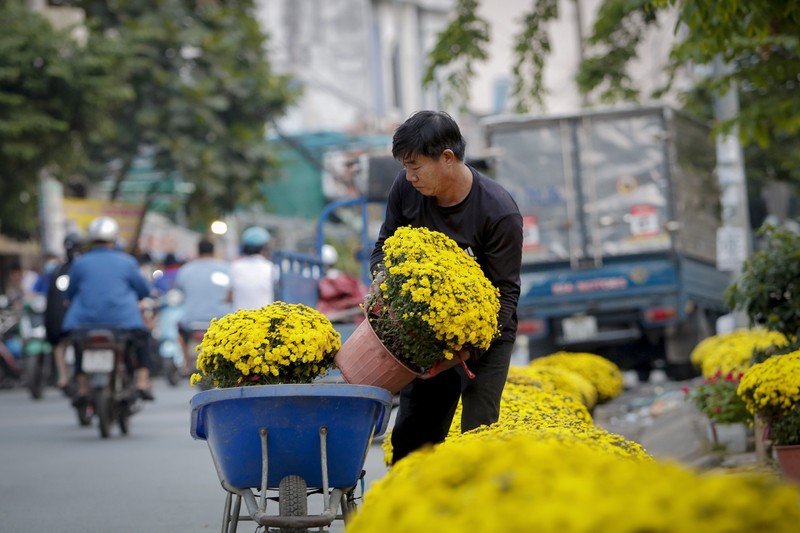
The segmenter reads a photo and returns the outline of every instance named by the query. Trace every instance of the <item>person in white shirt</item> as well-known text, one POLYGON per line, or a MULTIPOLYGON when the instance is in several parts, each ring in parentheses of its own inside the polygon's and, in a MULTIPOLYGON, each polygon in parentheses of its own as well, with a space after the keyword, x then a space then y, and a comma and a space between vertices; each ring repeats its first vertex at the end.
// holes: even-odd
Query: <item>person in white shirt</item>
POLYGON ((242 233, 242 256, 232 262, 230 269, 230 300, 234 311, 241 309, 256 309, 273 303, 275 298, 275 289, 279 276, 279 271, 276 265, 268 259, 270 235, 266 229, 259 227, 250 227, 242 233))

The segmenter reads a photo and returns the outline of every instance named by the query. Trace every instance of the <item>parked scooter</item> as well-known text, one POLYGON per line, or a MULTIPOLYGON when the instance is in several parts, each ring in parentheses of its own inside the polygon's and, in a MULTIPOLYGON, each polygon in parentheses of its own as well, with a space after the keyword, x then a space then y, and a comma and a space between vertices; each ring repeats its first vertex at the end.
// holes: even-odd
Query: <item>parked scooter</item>
MULTIPOLYGON (((140 409, 138 393, 134 386, 134 380, 129 351, 131 341, 130 332, 99 328, 80 331, 73 334, 77 349, 81 353, 82 369, 88 378, 91 393, 88 399, 87 414, 96 416, 101 438, 110 437, 112 425, 116 422, 123 436, 129 432, 129 418, 140 409)), ((84 406, 80 404, 77 407, 81 419, 80 409, 84 406)))
POLYGON ((20 320, 20 332, 22 340, 22 352, 24 363, 24 381, 33 399, 42 399, 45 386, 55 386, 57 382, 57 372, 52 348, 47 340, 44 316, 46 304, 46 299, 44 295, 36 295, 25 302, 23 308, 23 314, 20 320))

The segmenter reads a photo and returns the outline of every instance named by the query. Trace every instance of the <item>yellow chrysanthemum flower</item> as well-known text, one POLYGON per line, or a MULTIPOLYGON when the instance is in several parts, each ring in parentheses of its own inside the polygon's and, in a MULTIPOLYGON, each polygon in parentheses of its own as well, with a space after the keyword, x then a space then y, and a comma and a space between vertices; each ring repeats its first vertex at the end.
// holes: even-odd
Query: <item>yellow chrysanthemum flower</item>
POLYGON ((692 351, 690 357, 693 364, 699 367, 704 378, 711 378, 718 373, 723 375, 743 373, 750 367, 754 349, 765 349, 771 346, 782 347, 789 342, 783 334, 763 328, 753 328, 751 329, 741 329, 728 333, 711 336, 698 343, 692 351))
POLYGON ((348 533, 430 531, 449 533, 469 531, 534 531, 544 533, 593 533, 601 531, 628 533, 656 531, 665 533, 751 531, 794 532, 800 517, 800 490, 767 474, 700 474, 678 464, 610 453, 585 439, 571 438, 566 434, 551 438, 522 432, 500 439, 465 439, 418 451, 398 463, 366 493, 362 507, 348 526, 348 533))
POLYGON ((443 358, 449 359, 463 348, 487 349, 498 333, 497 317, 500 309, 499 292, 488 280, 475 259, 466 254, 452 239, 442 233, 423 228, 401 227, 384 242, 384 280, 380 284, 380 294, 369 296, 365 303, 375 332, 391 352, 417 370, 426 370, 443 358))
POLYGON ((553 366, 574 371, 590 381, 594 386, 597 392, 597 403, 603 403, 621 394, 623 387, 622 373, 618 366, 609 360, 596 354, 577 352, 565 352, 561 351, 547 356, 534 359, 530 364, 534 367, 543 366, 553 366))
POLYGON ((308 383, 334 365, 334 357, 341 345, 341 337, 326 316, 314 309, 301 304, 289 304, 279 301, 256 310, 241 310, 212 321, 198 349, 197 367, 200 372, 192 375, 191 384, 211 380, 219 387, 289 383, 308 383))

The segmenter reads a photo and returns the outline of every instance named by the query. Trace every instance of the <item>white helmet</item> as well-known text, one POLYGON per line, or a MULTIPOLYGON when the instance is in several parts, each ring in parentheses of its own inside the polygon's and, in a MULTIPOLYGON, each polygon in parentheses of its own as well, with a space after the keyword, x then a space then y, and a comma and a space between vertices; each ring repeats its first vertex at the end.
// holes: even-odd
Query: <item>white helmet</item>
POLYGON ((338 253, 336 249, 332 245, 326 244, 322 246, 321 253, 321 257, 323 265, 328 266, 332 266, 337 262, 338 258, 338 253))
POLYGON ((89 225, 87 233, 89 241, 115 242, 119 235, 119 225, 112 217, 102 216, 94 219, 89 225))

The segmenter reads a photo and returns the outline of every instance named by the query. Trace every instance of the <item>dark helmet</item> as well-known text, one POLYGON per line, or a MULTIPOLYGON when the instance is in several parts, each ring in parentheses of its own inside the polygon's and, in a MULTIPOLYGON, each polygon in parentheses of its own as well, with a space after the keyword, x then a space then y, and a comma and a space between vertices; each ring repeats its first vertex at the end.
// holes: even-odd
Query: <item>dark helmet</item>
POLYGON ((85 241, 82 235, 76 232, 71 232, 66 235, 64 241, 64 249, 68 254, 74 251, 78 251, 85 245, 85 241))

